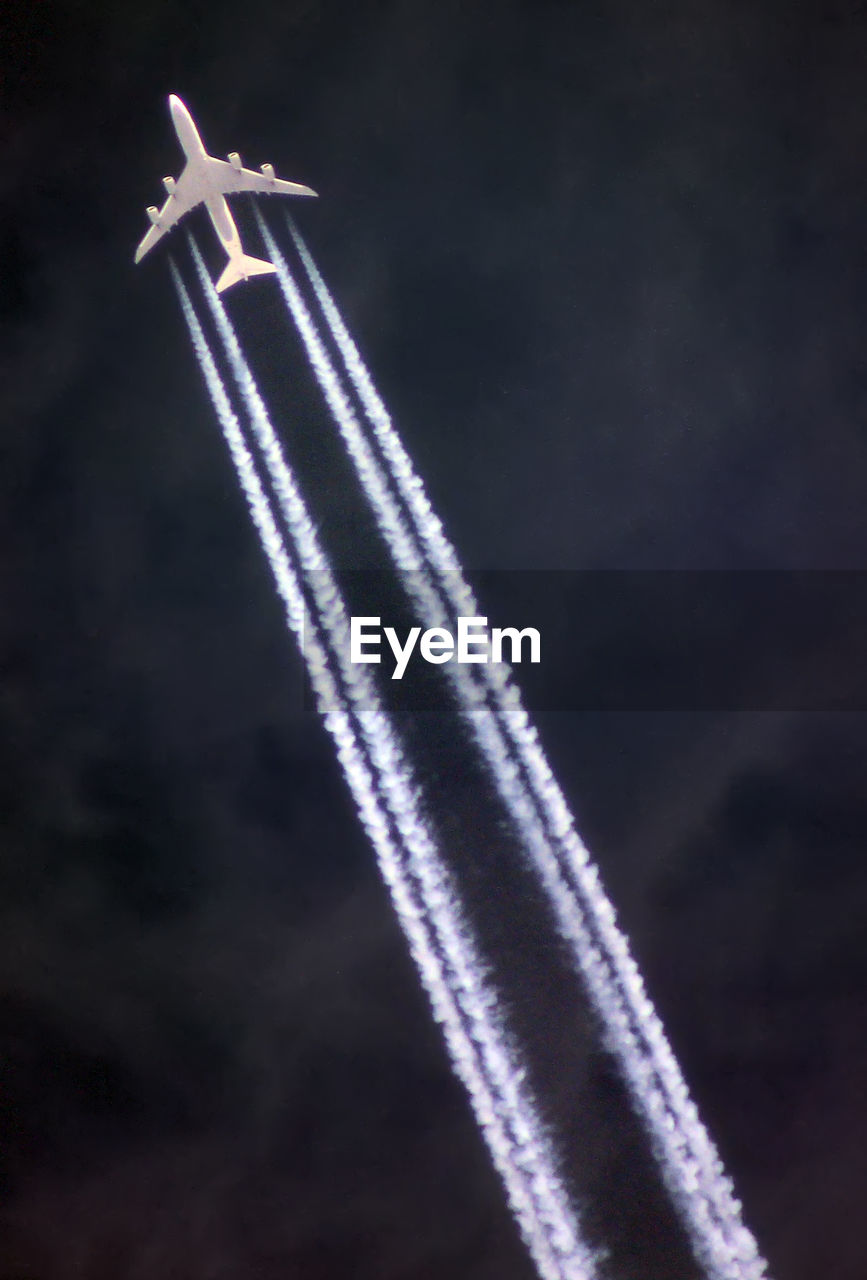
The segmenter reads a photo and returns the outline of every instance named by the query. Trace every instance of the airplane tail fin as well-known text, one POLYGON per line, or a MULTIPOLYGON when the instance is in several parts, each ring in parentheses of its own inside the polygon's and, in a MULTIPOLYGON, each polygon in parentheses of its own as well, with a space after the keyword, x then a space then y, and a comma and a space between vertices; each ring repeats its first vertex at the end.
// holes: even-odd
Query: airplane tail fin
POLYGON ((270 263, 245 254, 241 254, 230 259, 216 285, 216 291, 220 293, 235 284, 256 275, 270 274, 275 272, 275 267, 270 263))

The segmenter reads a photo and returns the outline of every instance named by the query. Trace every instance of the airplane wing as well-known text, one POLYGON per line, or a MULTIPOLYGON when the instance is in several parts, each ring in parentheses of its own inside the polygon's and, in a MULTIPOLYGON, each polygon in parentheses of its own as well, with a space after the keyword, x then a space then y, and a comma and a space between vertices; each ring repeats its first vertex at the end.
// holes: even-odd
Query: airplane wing
POLYGON ((134 259, 137 264, 187 212, 207 199, 210 193, 226 195, 246 191, 259 193, 304 196, 317 196, 316 192, 307 186, 272 177, 243 168, 237 169, 231 164, 213 157, 207 157, 204 171, 199 164, 187 165, 176 182, 174 189, 156 215, 156 221, 150 228, 138 246, 134 259))
POLYGON ((158 222, 152 225, 136 249, 134 260, 137 264, 162 238, 199 200, 190 200, 185 198, 179 182, 172 194, 168 196, 158 215, 158 222))
POLYGON ((136 250, 134 260, 137 264, 163 237, 187 213, 205 198, 205 193, 198 190, 194 175, 187 164, 178 178, 173 191, 169 195, 157 215, 157 222, 151 226, 136 250))
POLYGON ((274 194, 308 196, 317 196, 316 192, 304 185, 291 182, 243 168, 237 169, 228 163, 210 156, 208 160, 211 179, 222 194, 250 191, 262 194, 274 194))

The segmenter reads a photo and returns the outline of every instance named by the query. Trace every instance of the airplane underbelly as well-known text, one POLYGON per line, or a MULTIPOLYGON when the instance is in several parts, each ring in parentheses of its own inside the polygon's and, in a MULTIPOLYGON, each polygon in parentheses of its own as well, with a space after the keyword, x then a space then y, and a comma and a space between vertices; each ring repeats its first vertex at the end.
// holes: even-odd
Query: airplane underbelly
POLYGON ((206 205, 215 228, 223 243, 228 245, 238 241, 238 236, 236 228, 227 204, 221 194, 207 198, 206 205))

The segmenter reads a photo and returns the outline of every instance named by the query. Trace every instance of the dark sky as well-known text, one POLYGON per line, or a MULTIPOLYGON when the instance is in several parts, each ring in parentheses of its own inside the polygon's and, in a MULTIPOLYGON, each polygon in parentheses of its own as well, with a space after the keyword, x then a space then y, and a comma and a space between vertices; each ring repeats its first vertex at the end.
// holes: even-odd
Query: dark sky
MULTIPOLYGON (((215 155, 236 149, 321 193, 297 217, 470 570, 674 570, 867 569, 867 9, 851 0, 825 4, 423 2, 6 3, 0 33, 0 1280, 259 1277, 527 1280, 533 1275, 444 1052, 304 681, 194 364, 162 254, 133 268, 132 253, 179 157, 165 98, 180 93, 215 155)), ((756 652, 735 709, 578 710, 549 693, 537 708, 544 740, 597 860, 776 1280, 862 1280, 866 1247, 867 727, 862 710, 804 713, 808 689, 862 690, 861 649, 756 652)), ((696 1276, 580 999, 557 986, 557 949, 516 937, 540 912, 512 886, 488 932, 516 973, 511 998, 591 1236, 610 1245, 610 1278, 688 1280, 696 1276)), ((339 568, 375 563, 375 552, 268 280, 228 296, 245 341, 276 399, 283 434, 339 568)), ((473 829, 474 807, 436 714, 426 709, 406 731, 431 747, 426 782, 446 833, 473 829)), ((481 848, 466 874, 471 893, 489 897, 497 867, 481 848)), ((567 592, 558 624, 579 656, 587 622, 567 592)))

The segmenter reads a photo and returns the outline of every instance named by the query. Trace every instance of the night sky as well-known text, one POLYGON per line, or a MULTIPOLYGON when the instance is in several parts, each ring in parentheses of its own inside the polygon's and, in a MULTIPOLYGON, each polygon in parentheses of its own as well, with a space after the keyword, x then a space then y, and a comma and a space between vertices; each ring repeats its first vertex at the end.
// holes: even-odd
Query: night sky
MULTIPOLYGON (((775 1280, 862 1280, 867 1254, 867 708, 862 647, 735 640, 737 687, 721 705, 576 706, 568 681, 602 636, 625 672, 646 658, 617 615, 586 617, 579 571, 706 574, 846 570, 857 595, 867 550, 867 8, 854 0, 581 4, 475 0, 69 3, 6 0, 0 25, 0 1280, 283 1279, 530 1280, 534 1274, 445 1051, 308 689, 188 344, 162 247, 135 268, 132 254, 180 158, 165 99, 176 91, 193 111, 209 150, 311 185, 321 197, 292 208, 468 570, 505 610, 543 570, 558 571, 557 669, 530 706, 775 1280)), ((444 708, 401 708, 437 821, 488 944, 590 1240, 609 1251, 605 1280, 699 1280, 596 1029, 502 831, 483 837, 482 802, 444 708)), ((385 561, 268 279, 226 295, 327 545, 348 582, 385 561)), ((214 272, 221 256, 203 219, 194 228, 214 272)), ((166 244, 192 280, 182 234, 166 244)), ((253 220, 239 207, 244 242, 257 253, 253 220)), ((809 628, 810 587, 796 629, 809 628)))

